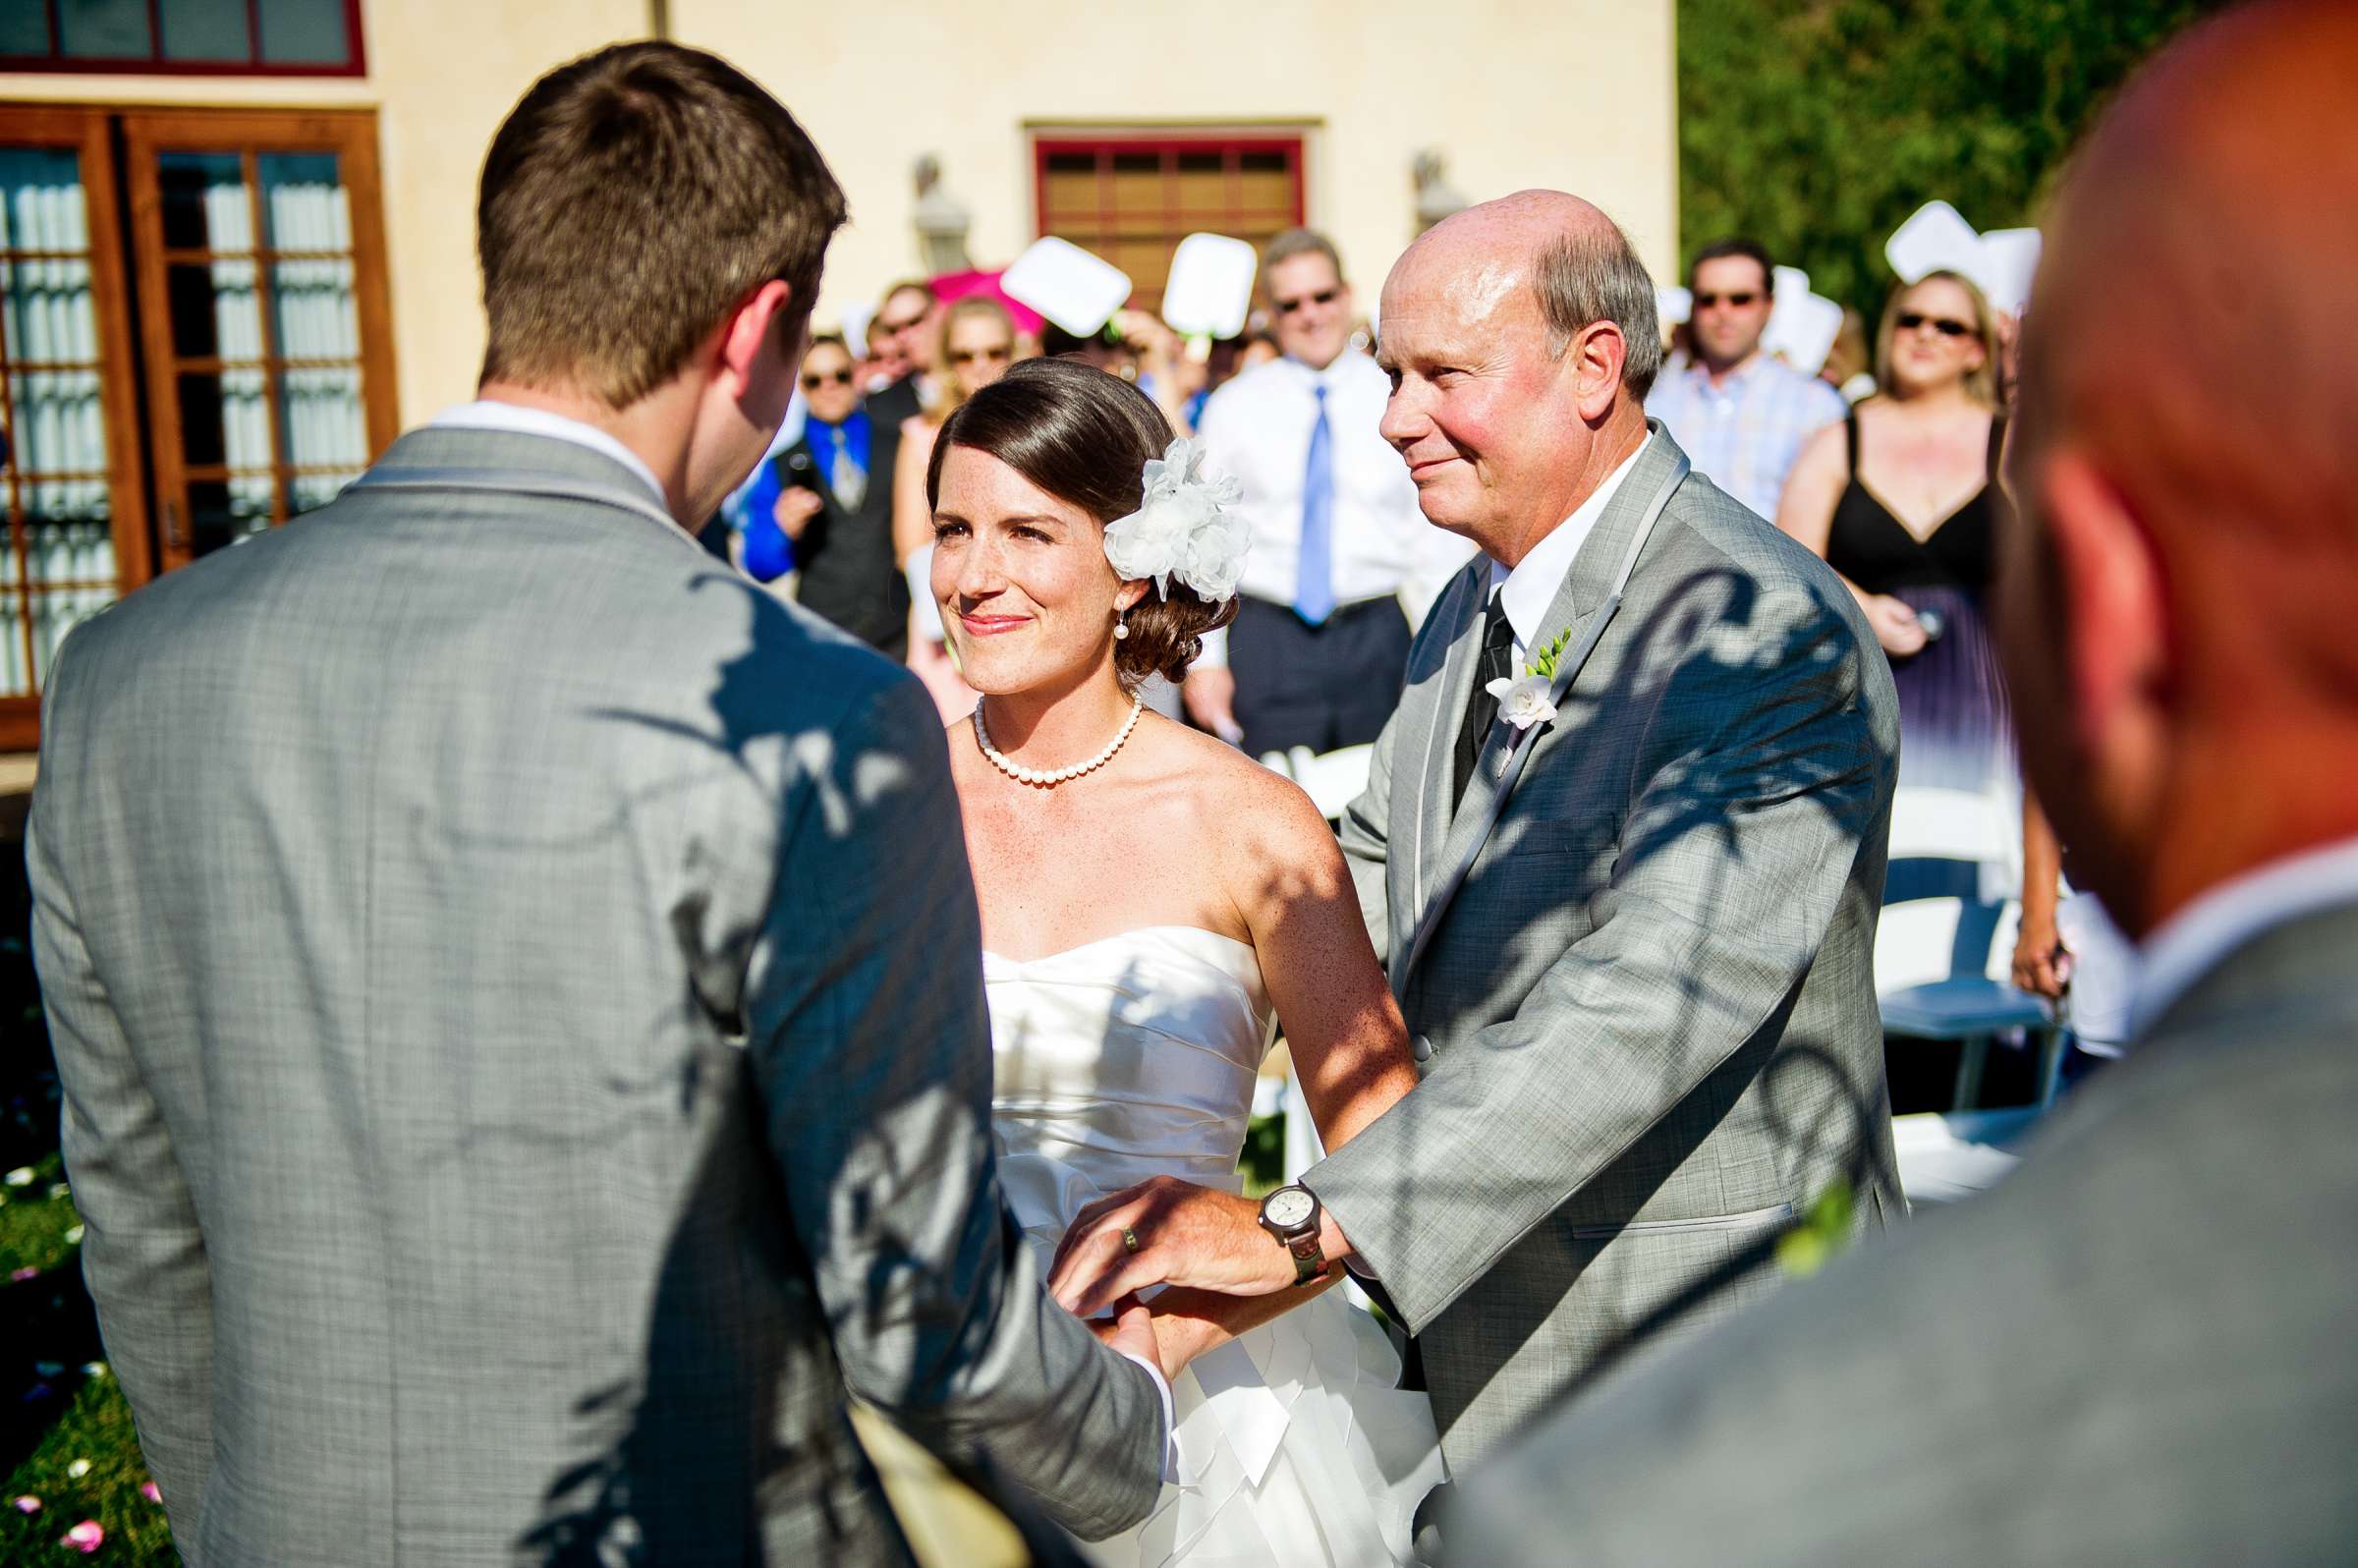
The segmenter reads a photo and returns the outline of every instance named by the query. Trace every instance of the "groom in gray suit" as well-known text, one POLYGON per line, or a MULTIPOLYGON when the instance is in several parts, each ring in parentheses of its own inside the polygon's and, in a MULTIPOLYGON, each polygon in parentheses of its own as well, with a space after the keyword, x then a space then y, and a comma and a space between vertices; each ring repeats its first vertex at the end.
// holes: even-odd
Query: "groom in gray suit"
POLYGON ((1852 596, 1821 562, 1716 489, 1642 411, 1659 357, 1651 279, 1612 221, 1575 196, 1535 191, 1464 211, 1428 232, 1397 264, 1383 292, 1381 359, 1394 384, 1382 430, 1407 463, 1428 517, 1485 551, 1440 598, 1411 651, 1407 690, 1341 832, 1367 919, 1425 1065, 1421 1086, 1303 1177, 1314 1204, 1291 1256, 1271 1239, 1306 1204, 1283 1189, 1276 1210, 1168 1183, 1109 1203, 1069 1245, 1055 1287, 1085 1309, 1157 1277, 1249 1294, 1284 1288, 1305 1253, 1375 1277, 1417 1341, 1451 1465, 1475 1463, 1547 1399, 1634 1350, 1699 1329, 1772 1286, 1774 1238, 1829 1191, 1847 1197, 1850 1227, 1874 1231, 1900 1214, 1871 962, 1898 736, 1892 680, 1852 596))
MULTIPOLYGON (((629 44, 561 67, 528 92, 488 149, 477 216, 490 335, 480 400, 410 434, 334 505, 153 584, 72 636, 49 686, 29 843, 38 964, 66 1094, 64 1145, 103 1334, 184 1558, 194 1565, 894 1563, 907 1551, 846 1419, 848 1390, 944 1450, 989 1457, 1000 1480, 1077 1533, 1100 1537, 1140 1520, 1157 1495, 1167 1393, 1044 1299, 995 1186, 978 924, 938 719, 906 673, 717 568, 690 533, 758 462, 784 413, 842 193, 787 111, 719 59, 665 44, 629 44)), ((1123 1327, 1133 1360, 1153 1354, 1142 1312, 1123 1327)))
POLYGON ((1472 1482, 1450 1534, 1474 1564, 2287 1564, 2350 1562, 2358 1532, 2358 473, 2349 436, 2358 360, 2312 325, 2358 318, 2358 204, 2318 194, 2358 189, 2358 141, 2347 100, 2358 72, 2358 11, 2342 0, 2241 6, 2193 32, 2128 87, 2073 165, 2055 207, 2025 336, 2021 401, 2007 465, 2021 520, 2004 540, 1998 618, 2026 766, 2086 880, 2145 942, 2135 1051, 2079 1090, 2006 1183, 1802 1284, 1669 1359, 1569 1402, 1472 1482))

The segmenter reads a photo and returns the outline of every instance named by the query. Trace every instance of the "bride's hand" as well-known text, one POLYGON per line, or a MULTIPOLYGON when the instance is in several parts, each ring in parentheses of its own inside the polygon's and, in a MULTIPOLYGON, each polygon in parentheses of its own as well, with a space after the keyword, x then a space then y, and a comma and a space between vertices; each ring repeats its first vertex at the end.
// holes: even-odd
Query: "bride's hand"
MULTIPOLYGON (((1169 1289, 1157 1295, 1150 1309, 1158 1357, 1167 1378, 1174 1379, 1195 1358, 1266 1322, 1326 1290, 1342 1276, 1340 1268, 1332 1268, 1324 1280, 1295 1291, 1253 1297, 1241 1297, 1184 1288, 1169 1289)), ((1101 1340, 1115 1345, 1116 1319, 1091 1319, 1089 1324, 1101 1340)))
POLYGON ((1174 1380, 1194 1358, 1229 1336, 1200 1318, 1156 1313, 1132 1296, 1117 1304, 1113 1316, 1086 1319, 1086 1325, 1108 1347, 1127 1354, 1149 1357, 1160 1368, 1167 1381, 1174 1380), (1143 1337, 1135 1332, 1141 1317, 1147 1322, 1143 1337))

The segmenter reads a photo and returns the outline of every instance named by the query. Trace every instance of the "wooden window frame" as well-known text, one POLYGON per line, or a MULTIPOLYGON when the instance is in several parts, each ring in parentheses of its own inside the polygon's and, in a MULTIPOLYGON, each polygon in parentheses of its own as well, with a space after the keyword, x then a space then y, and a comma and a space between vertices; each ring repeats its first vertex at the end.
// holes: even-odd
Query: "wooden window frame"
MULTIPOLYGON (((347 61, 335 64, 263 62, 260 58, 260 21, 257 0, 246 0, 253 58, 247 61, 185 61, 162 58, 159 0, 147 0, 149 34, 157 53, 141 58, 66 56, 54 51, 38 55, 0 54, 0 71, 52 74, 220 77, 365 78, 367 68, 361 0, 343 0, 349 54, 347 61)), ((61 36, 59 0, 44 0, 52 44, 61 36)))
MULTIPOLYGON (((117 585, 126 595, 150 579, 153 572, 139 398, 126 273, 126 249, 110 133, 112 111, 95 105, 0 105, 0 144, 76 151, 85 200, 91 291, 99 352, 100 400, 109 459, 106 479, 117 585)), ((19 618, 28 674, 33 669, 31 604, 25 493, 28 486, 14 454, 4 470, 9 573, 13 573, 25 611, 19 618)), ((40 696, 0 696, 0 752, 28 751, 38 745, 40 696)), ((0 408, 12 432, 22 434, 7 378, 0 375, 0 408)), ((12 250, 4 253, 14 263, 46 258, 49 253, 12 250)), ((30 362, 11 363, 10 372, 26 369, 30 362)))
MULTIPOLYGON (((1099 231, 1112 232, 1108 219, 1116 210, 1110 203, 1111 161, 1116 155, 1145 153, 1168 160, 1181 154, 1213 151, 1240 156, 1274 152, 1287 158, 1292 185, 1288 227, 1300 227, 1306 220, 1309 138, 1306 129, 1248 126, 1207 126, 1200 129, 1093 127, 1054 128, 1037 127, 1031 130, 1035 237, 1053 233, 1048 206, 1048 165, 1051 157, 1087 154, 1097 158, 1099 231)), ((1167 233, 1182 234, 1191 222, 1176 205, 1176 171, 1166 165, 1163 178, 1165 196, 1161 213, 1167 233)))
POLYGON ((273 443, 271 524, 285 523, 292 478, 282 401, 275 393, 291 363, 277 353, 272 265, 287 254, 267 245, 257 159, 270 153, 333 153, 349 197, 365 424, 371 454, 381 453, 398 434, 394 359, 374 111, 126 111, 121 118, 146 384, 162 571, 175 569, 196 558, 187 490, 192 477, 182 447, 181 372, 219 371, 219 360, 184 360, 174 352, 167 273, 171 264, 210 261, 213 252, 164 248, 158 154, 238 152, 253 211, 254 263, 273 443))

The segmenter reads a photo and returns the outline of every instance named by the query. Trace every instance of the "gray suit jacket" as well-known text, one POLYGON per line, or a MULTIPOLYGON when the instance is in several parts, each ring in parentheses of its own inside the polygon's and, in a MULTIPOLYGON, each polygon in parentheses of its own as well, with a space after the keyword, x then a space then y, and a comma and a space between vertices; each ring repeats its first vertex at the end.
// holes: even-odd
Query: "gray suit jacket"
POLYGON ((67 1097, 64 1143, 103 1332, 185 1557, 194 1564, 890 1562, 906 1551, 844 1417, 847 1386, 940 1447, 988 1450, 1003 1477, 1078 1532, 1102 1535, 1140 1519, 1157 1494, 1161 1413, 1150 1378, 1049 1304, 996 1196, 978 922, 938 721, 915 681, 714 564, 622 467, 594 451, 533 435, 426 428, 398 442, 374 476, 424 483, 446 470, 494 471, 588 497, 360 486, 320 512, 159 581, 73 634, 49 687, 29 842, 38 963, 67 1097))
MULTIPOLYGON (((1479 838, 1503 725, 1455 812, 1450 804, 1452 746, 1475 680, 1489 563, 1481 558, 1447 589, 1416 640, 1401 706, 1376 746, 1370 789, 1348 812, 1341 836, 1370 924, 1428 1060, 1421 1087, 1307 1175, 1417 1336, 1451 1464, 1478 1459, 1551 1396, 1630 1348, 1718 1317, 1773 1282, 1762 1262, 1778 1228, 1837 1179, 1852 1183, 1863 1227, 1899 1212, 1871 960, 1897 747, 1896 703, 1888 669, 1851 596, 1824 564, 1695 474, 1670 497, 1612 621, 1544 734, 1425 954, 1404 975, 1411 930, 1447 868, 1479 838)), ((1676 470, 1678 449, 1658 427, 1574 562, 1545 622, 1578 645, 1601 609, 1650 501, 1676 470)))
POLYGON ((2172 1007, 2127 1061, 2095 1079, 2059 1113, 2015 1175, 1990 1194, 1914 1225, 1890 1246, 1840 1262, 1666 1362, 1571 1401, 1472 1483, 1448 1529, 1466 1563, 2260 1564, 2347 1562, 2358 1534, 2358 1160, 2351 1156, 2351 1117, 2358 1108, 2358 905, 2283 924, 2243 946, 2172 1007))

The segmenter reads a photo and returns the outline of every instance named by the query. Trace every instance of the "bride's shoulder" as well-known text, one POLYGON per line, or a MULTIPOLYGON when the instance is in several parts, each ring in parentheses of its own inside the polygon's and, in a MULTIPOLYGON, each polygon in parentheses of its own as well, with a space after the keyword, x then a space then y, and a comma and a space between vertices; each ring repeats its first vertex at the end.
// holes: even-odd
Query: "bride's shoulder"
POLYGON ((1307 793, 1291 780, 1267 768, 1229 744, 1174 721, 1165 721, 1155 727, 1196 797, 1195 804, 1207 821, 1217 825, 1223 837, 1248 841, 1266 851, 1278 851, 1295 844, 1310 848, 1332 845, 1332 831, 1307 793))

